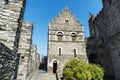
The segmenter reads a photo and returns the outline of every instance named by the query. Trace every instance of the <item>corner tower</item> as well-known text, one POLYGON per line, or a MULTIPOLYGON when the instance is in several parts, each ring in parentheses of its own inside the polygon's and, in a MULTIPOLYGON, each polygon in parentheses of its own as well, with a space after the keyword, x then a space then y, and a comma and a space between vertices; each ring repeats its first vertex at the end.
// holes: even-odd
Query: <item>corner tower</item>
POLYGON ((85 39, 84 41, 83 27, 80 23, 68 9, 66 6, 65 10, 64 8, 61 13, 57 15, 55 19, 53 19, 51 23, 49 25, 48 42, 48 67, 47 65, 48 72, 52 72, 55 73, 58 69, 62 70, 66 62, 70 59, 74 57, 76 57, 80 59, 88 61, 87 60, 86 54, 85 39))

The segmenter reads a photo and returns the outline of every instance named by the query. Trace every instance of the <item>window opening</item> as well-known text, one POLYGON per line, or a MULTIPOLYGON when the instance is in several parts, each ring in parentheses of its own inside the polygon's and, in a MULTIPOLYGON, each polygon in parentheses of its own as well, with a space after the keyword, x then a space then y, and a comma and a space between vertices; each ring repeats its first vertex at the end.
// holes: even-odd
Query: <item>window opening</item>
POLYGON ((77 34, 76 33, 72 33, 71 35, 72 39, 72 41, 75 41, 77 36, 77 34))
POLYGON ((61 56, 61 48, 59 48, 59 56, 61 56))
POLYGON ((58 38, 58 41, 62 41, 63 33, 62 32, 58 32, 57 34, 58 38))
POLYGON ((69 20, 65 20, 65 23, 69 23, 69 20))
POLYGON ((74 57, 76 57, 76 49, 74 49, 74 57))

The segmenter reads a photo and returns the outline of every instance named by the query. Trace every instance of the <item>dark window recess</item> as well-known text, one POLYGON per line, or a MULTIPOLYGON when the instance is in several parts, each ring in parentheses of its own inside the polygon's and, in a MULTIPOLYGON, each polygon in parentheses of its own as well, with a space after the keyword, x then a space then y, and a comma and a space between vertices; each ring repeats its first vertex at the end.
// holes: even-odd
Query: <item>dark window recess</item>
POLYGON ((69 20, 65 20, 65 23, 69 23, 69 20))
POLYGON ((62 41, 62 36, 58 36, 58 41, 62 41))
POLYGON ((77 36, 77 34, 76 33, 72 33, 71 35, 72 39, 72 41, 75 41, 77 36))
POLYGON ((104 39, 102 38, 101 37, 102 43, 104 43, 104 39))
POLYGON ((21 56, 21 62, 24 62, 24 56, 21 56))
POLYGON ((58 41, 62 41, 63 33, 62 32, 58 32, 57 34, 58 38, 58 41))
POLYGON ((61 56, 61 48, 59 48, 59 56, 61 56))
POLYGON ((74 49, 74 57, 76 57, 76 49, 74 49))

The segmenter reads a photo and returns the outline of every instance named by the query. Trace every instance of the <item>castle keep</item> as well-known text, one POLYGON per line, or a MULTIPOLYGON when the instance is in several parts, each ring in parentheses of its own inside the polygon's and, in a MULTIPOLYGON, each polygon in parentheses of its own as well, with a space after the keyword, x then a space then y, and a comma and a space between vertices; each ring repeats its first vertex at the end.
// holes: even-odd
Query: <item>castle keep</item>
POLYGON ((83 25, 80 24, 80 23, 75 17, 68 9, 67 7, 59 14, 58 14, 56 18, 52 20, 50 24, 49 25, 48 42, 48 67, 47 65, 48 72, 52 72, 55 73, 57 69, 58 70, 62 70, 63 69, 66 62, 72 58, 75 57, 79 58, 79 59, 87 61, 86 53, 86 49, 83 31, 83 25))

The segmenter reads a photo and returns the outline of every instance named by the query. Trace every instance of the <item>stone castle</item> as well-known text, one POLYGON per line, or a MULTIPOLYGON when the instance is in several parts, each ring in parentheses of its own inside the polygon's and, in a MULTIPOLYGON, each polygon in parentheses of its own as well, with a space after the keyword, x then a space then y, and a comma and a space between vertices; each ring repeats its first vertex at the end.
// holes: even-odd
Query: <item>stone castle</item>
POLYGON ((37 49, 36 45, 32 44, 32 38, 33 24, 30 22, 24 22, 23 19, 26 2, 26 0, 0 0, 0 50, 0 80, 31 80, 31 77, 36 70, 38 69, 40 62, 40 57, 38 53, 37 54, 37 49))
POLYGON ((105 77, 106 77, 113 80, 120 80, 120 0, 102 0, 103 4, 103 7, 99 14, 95 17, 93 14, 89 14, 91 15, 89 22, 90 32, 90 37, 88 39, 87 46, 87 50, 89 61, 90 63, 94 63, 99 64, 104 68, 105 72, 105 77))
POLYGON ((50 24, 49 23, 48 45, 48 67, 47 65, 48 72, 52 72, 55 73, 57 69, 58 70, 63 70, 65 63, 72 58, 76 57, 82 60, 83 60, 87 61, 86 52, 86 45, 85 45, 83 25, 81 24, 80 23, 75 17, 69 10, 67 7, 59 14, 58 14, 56 18, 52 20, 50 24))
MULTIPOLYGON (((70 59, 74 57, 87 61, 87 57, 88 55, 88 59, 89 63, 93 63, 101 65, 104 68, 105 72, 105 77, 109 80, 109 79, 114 80, 120 80, 120 27, 120 0, 102 0, 103 4, 103 8, 97 16, 90 14, 89 25, 90 32, 90 36, 86 42, 83 34, 84 30, 83 31, 83 26, 75 17, 69 10, 67 7, 63 9, 61 13, 57 15, 55 19, 53 19, 49 25, 48 44, 48 53, 47 58, 48 62, 47 67, 48 72, 51 72, 56 73, 56 69, 58 72, 58 70, 62 71, 66 62, 70 59), (87 51, 87 55, 86 54, 87 51)), ((36 45, 32 43, 33 23, 29 22, 24 22, 23 19, 26 2, 26 0, 0 0, 0 80, 31 80, 31 78, 35 71, 39 68, 40 60, 40 56, 37 52, 37 47, 36 45)))

